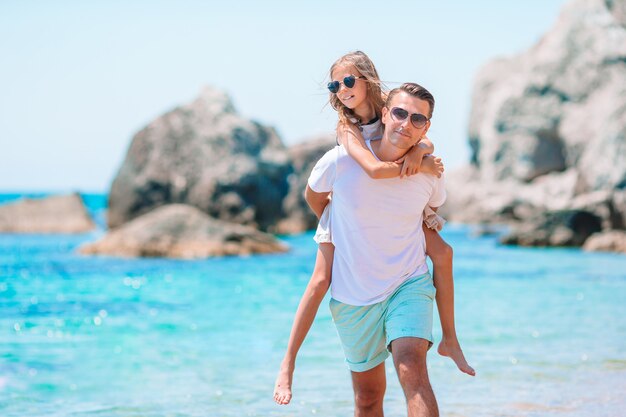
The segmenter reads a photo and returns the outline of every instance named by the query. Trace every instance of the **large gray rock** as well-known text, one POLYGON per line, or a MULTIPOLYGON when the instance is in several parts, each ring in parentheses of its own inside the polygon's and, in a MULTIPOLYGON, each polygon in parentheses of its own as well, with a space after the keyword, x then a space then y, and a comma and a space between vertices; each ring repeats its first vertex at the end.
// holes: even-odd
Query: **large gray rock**
POLYGON ((582 248, 587 251, 596 251, 626 253, 626 232, 622 231, 607 231, 609 232, 598 233, 594 234, 587 239, 582 248))
POLYGON ((288 249, 271 235, 258 231, 252 227, 235 224, 213 219, 195 207, 180 204, 164 205, 137 218, 108 233, 98 242, 87 244, 80 248, 82 254, 100 254, 125 257, 161 257, 190 259, 229 255, 248 255, 254 253, 264 253, 283 252, 288 249))
POLYGON ((310 174, 317 161, 329 150, 336 145, 336 136, 334 135, 325 135, 308 139, 289 148, 289 157, 292 162, 294 171, 288 178, 290 190, 283 202, 283 210, 288 216, 278 223, 277 230, 278 233, 296 233, 315 228, 317 225, 317 218, 307 205, 303 195, 310 174))
POLYGON ((269 230, 284 216, 282 202, 289 189, 287 178, 292 170, 286 149, 274 130, 238 115, 231 101, 223 92, 206 87, 193 102, 175 109, 156 119, 135 135, 122 165, 112 184, 109 196, 108 226, 114 228, 161 205, 172 203, 183 203, 191 205, 216 218, 269 230))
POLYGON ((600 0, 577 0, 568 4, 563 10, 555 26, 531 49, 519 55, 490 62, 479 71, 475 84, 469 132, 473 163, 480 168, 481 179, 500 180, 511 178, 521 182, 530 181, 546 173, 563 171, 571 167, 577 167, 585 186, 583 191, 593 191, 626 183, 626 30, 611 12, 622 7, 624 2, 607 2, 600 0))
POLYGON ((26 199, 0 206, 0 232, 7 233, 65 233, 69 234, 90 232, 96 228, 95 224, 89 215, 81 197, 77 194, 54 196, 38 199, 26 199))
POLYGON ((530 230, 542 213, 570 210, 589 211, 600 219, 603 229, 622 229, 626 223, 626 53, 626 1, 574 0, 565 6, 555 26, 532 48, 516 56, 493 60, 480 70, 475 81, 469 129, 469 143, 472 150, 470 165, 448 176, 449 198, 444 211, 451 220, 470 222, 530 222, 530 230))
POLYGON ((581 246, 590 235, 601 231, 601 219, 592 213, 580 210, 565 210, 545 213, 532 220, 517 226, 511 233, 501 238, 501 242, 505 244, 528 246, 581 246))

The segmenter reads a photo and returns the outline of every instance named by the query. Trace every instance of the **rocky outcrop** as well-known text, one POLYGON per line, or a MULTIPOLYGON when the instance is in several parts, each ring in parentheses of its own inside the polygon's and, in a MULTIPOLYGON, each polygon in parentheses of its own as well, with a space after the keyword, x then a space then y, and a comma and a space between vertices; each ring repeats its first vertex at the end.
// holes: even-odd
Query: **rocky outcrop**
POLYGON ((123 256, 141 256, 198 257, 278 251, 286 249, 268 235, 254 231, 259 229, 275 233, 295 233, 314 228, 318 221, 306 204, 303 194, 309 174, 317 160, 334 145, 334 136, 317 137, 287 149, 274 130, 238 116, 228 96, 214 89, 205 88, 197 99, 160 117, 136 134, 109 193, 108 225, 112 230, 103 240, 82 249, 82 253, 99 253, 123 256), (194 227, 201 231, 199 237, 191 231, 194 227), (190 218, 184 219, 182 206, 190 218))
POLYGON ((192 103, 177 108, 158 118, 135 135, 122 165, 112 184, 109 195, 108 226, 114 228, 163 204, 182 203, 194 206, 213 217, 232 222, 254 226, 264 230, 272 230, 277 222, 285 216, 282 203, 289 190, 288 175, 293 171, 286 149, 274 130, 238 115, 228 95, 208 87, 192 103))
POLYGON ((83 246, 79 251, 84 254, 100 254, 125 257, 161 257, 190 259, 229 255, 247 255, 255 253, 266 253, 283 252, 288 249, 271 235, 258 231, 252 227, 235 224, 213 219, 195 207, 179 204, 161 206, 147 214, 138 217, 118 228, 107 233, 100 241, 83 246))
POLYGON ((481 69, 475 81, 469 129, 469 142, 472 152, 470 165, 448 176, 449 198, 444 211, 451 220, 470 222, 534 222, 542 213, 569 210, 588 210, 601 219, 603 229, 624 229, 626 214, 624 195, 626 188, 626 32, 625 19, 626 1, 574 0, 565 7, 554 27, 531 49, 516 56, 494 60, 481 69))
POLYGON ((317 161, 329 150, 335 145, 335 135, 326 135, 309 139, 302 142, 289 148, 289 157, 292 163, 294 171, 288 178, 289 186, 289 192, 283 202, 283 211, 288 215, 277 224, 277 232, 286 234, 303 232, 303 231, 315 228, 317 225, 317 218, 307 205, 303 195, 310 174, 317 161))
POLYGON ((94 230, 96 226, 89 215, 81 197, 77 194, 54 196, 39 199, 23 199, 16 202, 0 206, 0 233, 61 233, 65 234, 84 233, 94 230))
POLYGON ((518 227, 512 232, 501 239, 501 243, 525 246, 581 246, 590 235, 601 231, 601 219, 592 213, 580 210, 566 210, 562 211, 544 213, 537 218, 527 221, 518 227))
POLYGON ((626 232, 622 231, 611 231, 607 232, 594 234, 587 239, 584 244, 583 249, 587 251, 594 251, 617 252, 626 254, 626 232))
POLYGON ((547 173, 564 171, 575 166, 580 176, 582 192, 624 185, 626 181, 626 37, 626 30, 611 12, 624 1, 610 3, 600 0, 576 0, 567 5, 553 28, 541 41, 528 51, 512 58, 500 59, 490 63, 480 70, 475 84, 469 130, 473 164, 479 169, 481 179, 496 180, 514 179, 520 182, 527 182, 547 173))

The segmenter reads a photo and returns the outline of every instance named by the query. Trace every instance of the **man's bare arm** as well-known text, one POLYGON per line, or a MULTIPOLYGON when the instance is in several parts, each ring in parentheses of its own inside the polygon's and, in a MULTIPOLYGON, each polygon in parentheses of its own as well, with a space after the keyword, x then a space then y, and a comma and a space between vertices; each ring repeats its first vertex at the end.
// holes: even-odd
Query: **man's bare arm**
POLYGON ((330 192, 317 193, 310 188, 308 184, 307 185, 304 194, 305 199, 307 203, 311 209, 319 219, 329 201, 330 192))

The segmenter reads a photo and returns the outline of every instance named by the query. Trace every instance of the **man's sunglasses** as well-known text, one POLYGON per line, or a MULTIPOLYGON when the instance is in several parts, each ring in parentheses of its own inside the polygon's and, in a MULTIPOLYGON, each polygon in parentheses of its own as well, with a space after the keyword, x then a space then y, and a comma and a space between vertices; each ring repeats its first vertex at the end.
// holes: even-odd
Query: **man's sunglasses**
POLYGON ((398 107, 393 107, 390 111, 393 119, 397 121, 404 121, 410 114, 410 119, 412 124, 415 128, 419 129, 423 128, 430 119, 425 116, 425 115, 417 113, 409 114, 408 110, 398 107))
MULTIPOLYGON (((357 79, 363 79, 366 77, 350 75, 343 78, 343 85, 347 88, 353 88, 355 84, 357 79)), ((341 82, 339 81, 332 81, 327 84, 328 90, 332 93, 336 93, 340 90, 341 82)))

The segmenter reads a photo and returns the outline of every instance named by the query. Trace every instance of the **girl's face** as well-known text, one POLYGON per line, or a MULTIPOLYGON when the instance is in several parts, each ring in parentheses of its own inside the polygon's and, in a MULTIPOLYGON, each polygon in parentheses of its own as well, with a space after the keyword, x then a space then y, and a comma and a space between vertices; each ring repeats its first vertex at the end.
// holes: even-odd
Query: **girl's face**
POLYGON ((344 64, 336 67, 332 74, 332 81, 339 81, 340 85, 338 92, 336 94, 341 103, 350 109, 354 110, 362 105, 367 105, 366 99, 367 97, 367 89, 366 80, 362 78, 357 78, 355 84, 352 88, 348 88, 344 85, 343 78, 350 76, 361 77, 361 74, 352 65, 344 64))

